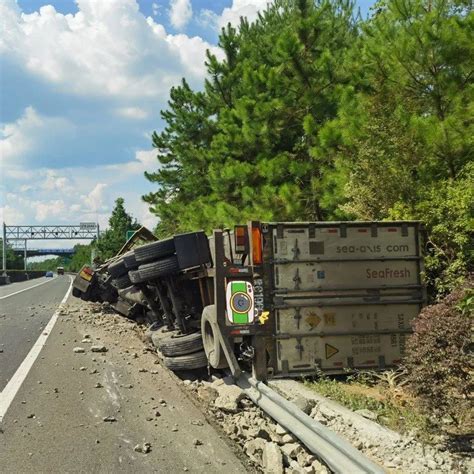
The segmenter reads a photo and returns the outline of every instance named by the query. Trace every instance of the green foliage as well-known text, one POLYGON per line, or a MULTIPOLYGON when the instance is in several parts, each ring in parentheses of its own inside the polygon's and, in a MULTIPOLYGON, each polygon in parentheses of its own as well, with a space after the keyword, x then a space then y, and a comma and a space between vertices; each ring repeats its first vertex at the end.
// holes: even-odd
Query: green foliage
MULTIPOLYGON (((16 252, 9 246, 7 240, 6 263, 7 269, 24 269, 24 261, 22 253, 16 252)), ((3 241, 0 237, 0 262, 3 262, 3 241)))
POLYGON ((439 296, 447 293, 461 284, 468 272, 473 269, 474 265, 474 163, 465 166, 459 174, 458 179, 449 178, 435 183, 420 190, 420 200, 410 209, 400 203, 392 209, 391 216, 395 218, 421 218, 425 221, 428 233, 427 250, 425 261, 426 280, 432 292, 436 291, 439 296))
POLYGON ((63 266, 66 268, 63 258, 59 257, 49 258, 38 262, 28 262, 28 270, 47 271, 51 271, 56 272, 58 266, 63 266))
MULTIPOLYGON (((103 233, 95 244, 100 258, 105 261, 115 255, 126 242, 126 234, 127 230, 136 230, 140 228, 140 226, 134 218, 126 212, 124 205, 124 199, 119 197, 115 202, 115 206, 109 219, 109 228, 103 233)), ((83 256, 86 251, 85 249, 80 249, 83 256)))
POLYGON ((352 16, 352 6, 348 1, 337 1, 314 3, 310 1, 292 2, 278 1, 250 25, 244 20, 237 31, 230 26, 222 31, 219 44, 225 56, 221 61, 209 54, 207 63, 208 75, 204 92, 193 92, 184 80, 180 87, 171 89, 169 109, 161 114, 167 125, 163 132, 153 134, 153 144, 158 151, 159 171, 145 176, 159 185, 158 191, 143 197, 160 218, 159 233, 165 233, 201 228, 209 230, 217 226, 228 226, 257 216, 270 220, 319 219, 327 218, 336 207, 334 200, 324 199, 332 184, 324 185, 335 166, 326 156, 319 136, 326 122, 336 117, 338 97, 336 89, 350 79, 343 60, 357 33, 352 16))
POLYGON ((162 112, 166 127, 153 135, 153 145, 157 150, 158 170, 145 176, 157 185, 157 190, 143 197, 160 220, 157 231, 162 236, 182 231, 226 227, 251 219, 282 221, 350 219, 415 219, 424 221, 428 231, 427 277, 432 295, 440 295, 453 288, 472 266, 472 167, 474 148, 473 94, 474 18, 470 1, 456 0, 382 0, 375 4, 372 17, 366 20, 355 17, 351 0, 277 0, 250 25, 244 18, 238 28, 224 27, 219 38, 222 58, 207 54, 207 77, 202 92, 193 91, 186 81, 171 90, 168 109, 162 112))
POLYGON ((91 254, 94 243, 85 245, 80 244, 74 245, 74 254, 71 259, 65 267, 66 271, 77 272, 81 269, 83 265, 91 263, 91 254))
POLYGON ((304 382, 307 386, 324 396, 339 403, 353 411, 365 409, 373 412, 379 423, 389 428, 403 433, 414 432, 423 437, 430 432, 430 425, 426 416, 418 411, 414 405, 398 399, 395 395, 394 387, 387 386, 379 380, 378 385, 374 380, 374 374, 361 373, 356 377, 348 377, 342 380, 322 375, 317 380, 304 382), (370 379, 369 389, 366 386, 366 376, 370 379))
POLYGON ((414 333, 407 342, 407 353, 405 361, 409 372, 409 379, 410 387, 414 394, 421 399, 426 410, 440 418, 449 415, 458 425, 467 420, 472 410, 472 394, 474 390, 474 383, 472 379, 472 351, 471 330, 474 320, 474 314, 472 304, 474 278, 466 282, 465 287, 457 290, 449 295, 439 303, 425 308, 415 322, 414 327, 414 333))

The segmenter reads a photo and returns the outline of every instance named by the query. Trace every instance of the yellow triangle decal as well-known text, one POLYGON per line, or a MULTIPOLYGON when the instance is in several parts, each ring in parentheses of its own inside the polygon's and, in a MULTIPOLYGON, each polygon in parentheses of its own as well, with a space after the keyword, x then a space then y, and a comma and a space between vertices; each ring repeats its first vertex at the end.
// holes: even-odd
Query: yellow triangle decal
POLYGON ((329 344, 325 344, 325 349, 326 359, 328 359, 330 358, 339 352, 339 350, 335 347, 329 344))

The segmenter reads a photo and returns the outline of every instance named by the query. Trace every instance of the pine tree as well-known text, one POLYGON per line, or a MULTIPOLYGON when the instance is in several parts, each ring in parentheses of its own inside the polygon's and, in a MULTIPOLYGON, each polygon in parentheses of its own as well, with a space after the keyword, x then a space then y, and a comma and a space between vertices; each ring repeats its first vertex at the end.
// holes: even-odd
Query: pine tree
POLYGON ((137 230, 140 226, 136 220, 126 212, 124 205, 124 199, 120 197, 115 200, 115 206, 109 219, 109 227, 100 237, 97 241, 96 245, 99 255, 102 260, 108 259, 115 255, 126 242, 126 232, 129 230, 137 230))

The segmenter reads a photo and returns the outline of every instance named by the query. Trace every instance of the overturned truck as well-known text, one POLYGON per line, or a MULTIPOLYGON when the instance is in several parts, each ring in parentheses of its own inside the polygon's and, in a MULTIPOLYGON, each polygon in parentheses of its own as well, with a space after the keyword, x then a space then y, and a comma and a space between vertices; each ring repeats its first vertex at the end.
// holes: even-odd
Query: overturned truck
POLYGON ((229 368, 235 376, 245 369, 262 381, 268 378, 314 375, 319 372, 338 373, 356 369, 379 369, 397 365, 403 356, 406 338, 411 330, 411 322, 425 302, 425 291, 422 283, 421 224, 415 221, 393 222, 352 222, 268 223, 253 221, 230 230, 216 230, 209 239, 203 232, 193 232, 158 241, 147 231, 139 230, 113 260, 96 269, 84 267, 74 281, 74 295, 86 300, 107 301, 120 313, 135 319, 149 322, 157 331, 153 338, 166 366, 174 371, 204 367, 229 368))

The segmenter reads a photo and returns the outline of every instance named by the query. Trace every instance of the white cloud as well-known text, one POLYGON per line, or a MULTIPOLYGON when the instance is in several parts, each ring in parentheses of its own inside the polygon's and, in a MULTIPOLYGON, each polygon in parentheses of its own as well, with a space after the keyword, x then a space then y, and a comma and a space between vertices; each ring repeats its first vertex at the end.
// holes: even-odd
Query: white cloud
MULTIPOLYGON (((13 0, 1 0, 0 7, 2 38, 0 46, 6 56, 32 73, 54 84, 60 90, 81 95, 138 98, 166 98, 170 87, 178 82, 183 75, 193 83, 201 83, 205 73, 205 52, 207 48, 216 49, 202 39, 197 40, 184 35, 168 35, 163 26, 155 22, 151 17, 145 18, 139 10, 136 0, 99 1, 95 0, 77 0, 78 11, 75 15, 58 13, 51 5, 41 7, 39 11, 29 14, 21 13, 13 0), (193 51, 192 56, 186 53, 189 47, 193 51)), ((179 0, 171 4, 174 21, 182 25, 186 24, 192 12, 189 2, 179 0)))
POLYGON ((10 225, 19 225, 24 222, 25 214, 19 212, 18 208, 7 204, 0 207, 0 222, 4 222, 10 225))
POLYGON ((153 16, 157 16, 158 15, 161 8, 161 6, 154 2, 152 4, 152 12, 153 16))
POLYGON ((60 176, 56 170, 46 170, 46 175, 43 182, 42 181, 41 186, 44 190, 48 191, 69 192, 74 190, 73 186, 72 186, 69 178, 62 176, 60 176))
POLYGON ((140 175, 144 173, 144 171, 149 171, 154 170, 158 167, 157 154, 157 150, 140 150, 135 153, 135 159, 126 163, 108 165, 104 167, 107 170, 119 173, 130 175, 140 175))
POLYGON ((63 200, 52 200, 48 201, 33 201, 31 204, 35 212, 35 217, 36 221, 40 222, 44 222, 48 219, 55 218, 59 217, 65 213, 66 206, 63 200))
POLYGON ((196 19, 201 26, 205 28, 210 28, 215 30, 218 29, 219 22, 220 16, 213 11, 208 9, 201 9, 196 19))
POLYGON ((175 28, 180 30, 184 28, 191 19, 193 14, 192 9, 191 0, 170 0, 169 6, 170 6, 169 14, 170 22, 175 28))
POLYGON ((123 107, 117 109, 117 114, 126 118, 141 120, 148 118, 149 115, 147 111, 141 108, 137 107, 123 107))
POLYGON ((91 191, 86 194, 81 196, 81 201, 85 207, 85 212, 95 212, 104 211, 108 208, 104 203, 104 193, 107 187, 107 183, 98 182, 91 191))
POLYGON ((150 214, 147 205, 141 201, 141 194, 148 193, 153 186, 143 178, 144 171, 155 171, 158 167, 157 150, 137 150, 130 162, 84 167, 53 169, 42 168, 35 170, 34 175, 18 173, 15 178, 10 178, 13 191, 3 193, 2 200, 4 205, 0 209, 0 214, 8 225, 61 224, 76 224, 83 221, 98 221, 102 229, 106 228, 116 197, 121 196, 125 198, 126 209, 142 223, 154 228, 157 218, 150 214))
POLYGON ((21 162, 25 160, 29 153, 48 143, 57 139, 62 140, 75 134, 75 129, 74 125, 64 118, 58 117, 48 117, 38 114, 36 110, 30 106, 25 109, 23 114, 19 119, 14 122, 5 124, 0 128, 0 165, 5 172, 9 173, 10 169, 4 168, 8 165, 18 166, 21 162))
POLYGON ((219 27, 225 27, 229 23, 235 26, 239 24, 241 17, 247 17, 250 23, 257 18, 258 12, 265 9, 267 5, 272 3, 272 0, 233 0, 231 7, 224 9, 217 22, 219 27))

